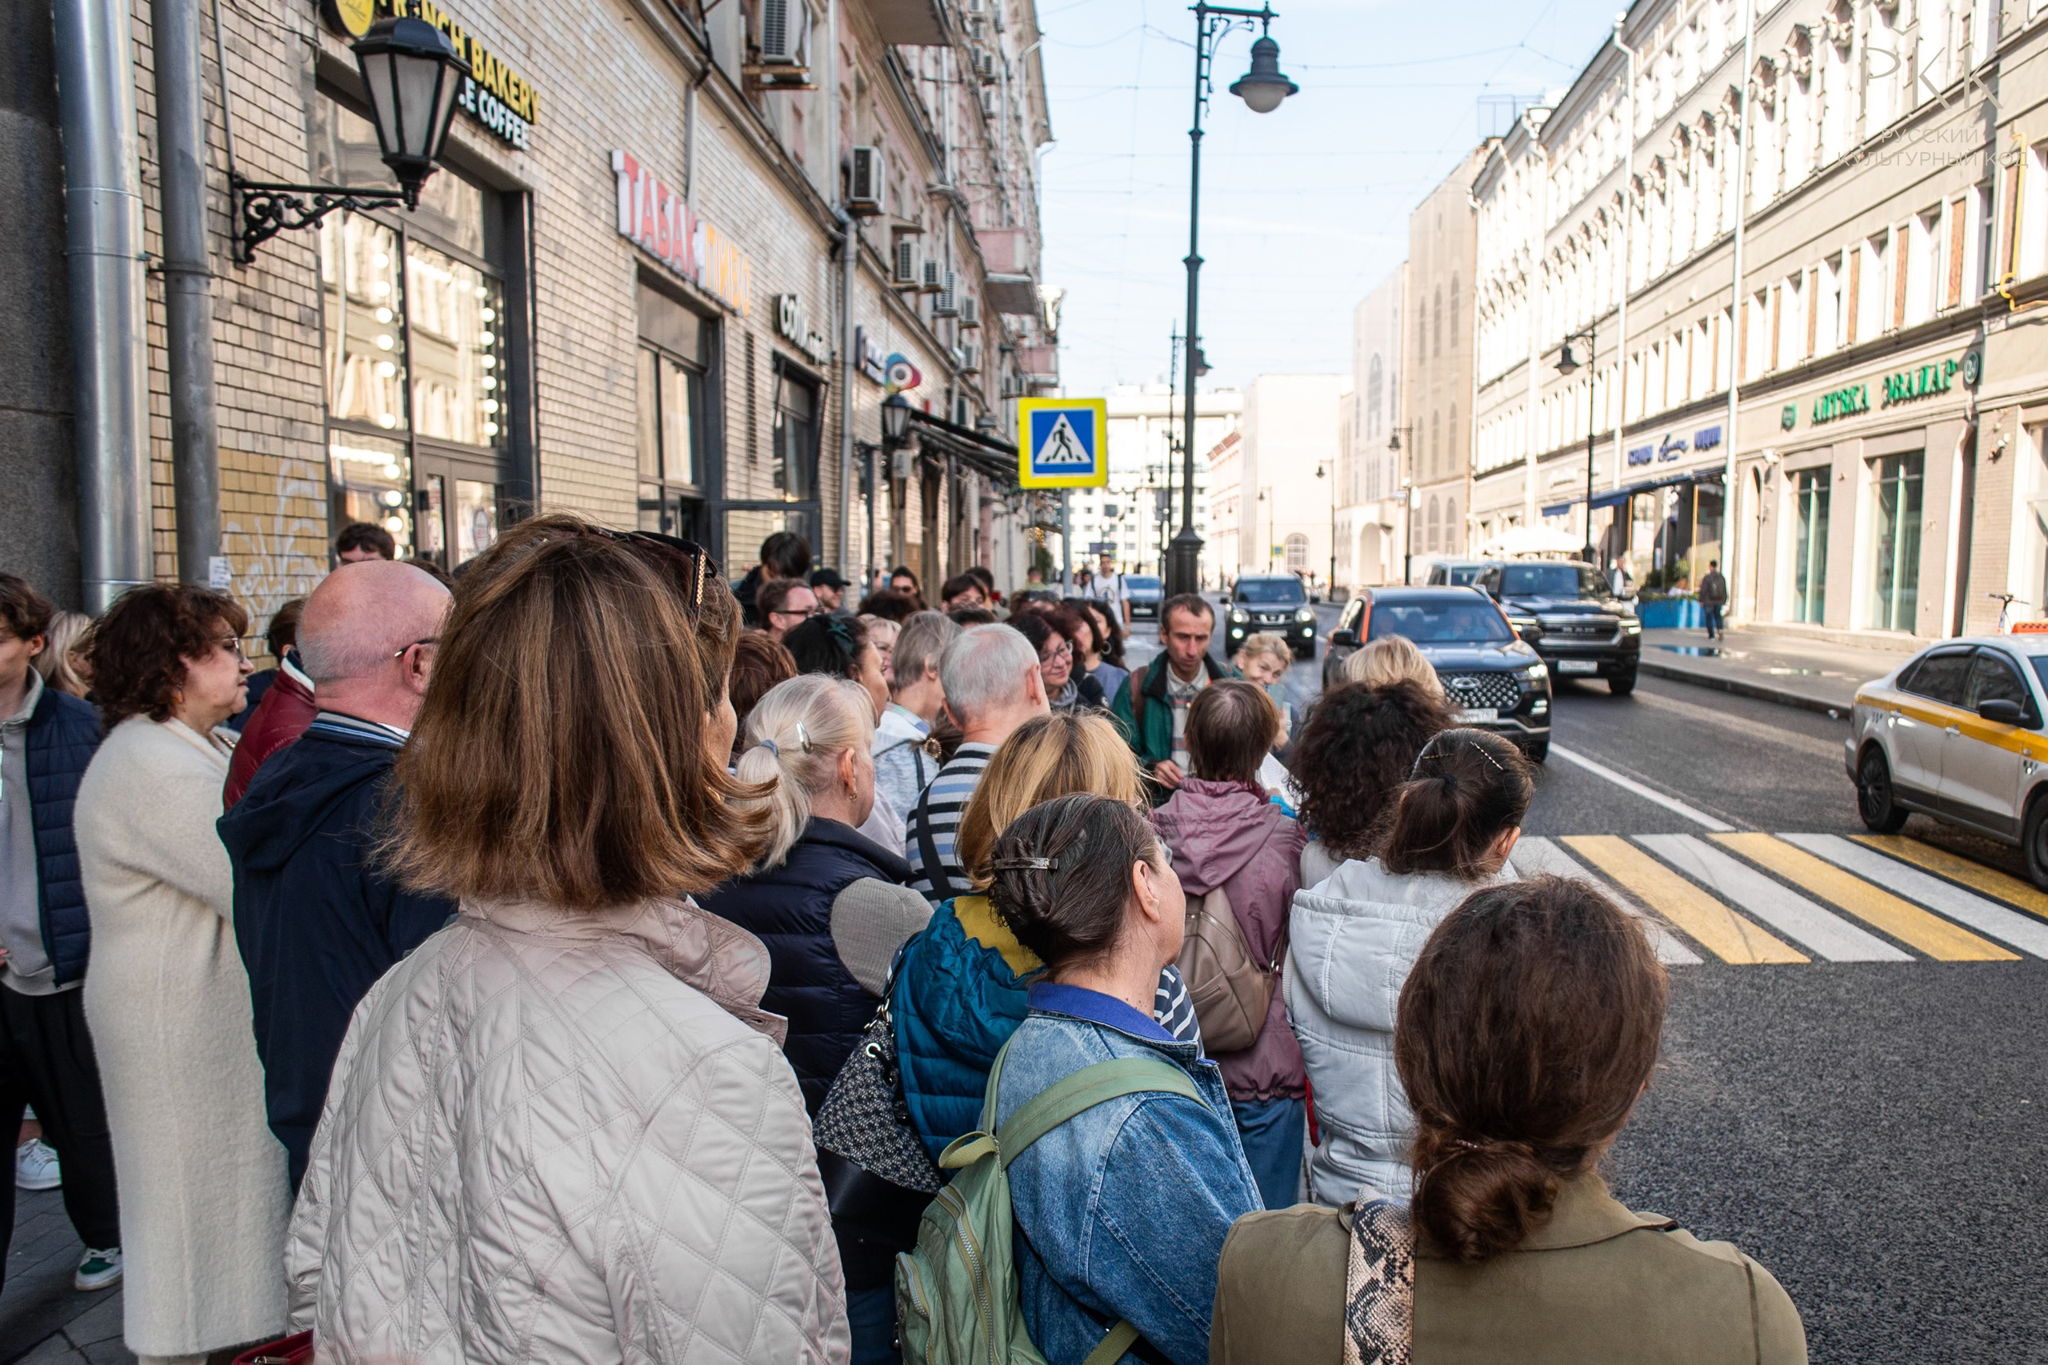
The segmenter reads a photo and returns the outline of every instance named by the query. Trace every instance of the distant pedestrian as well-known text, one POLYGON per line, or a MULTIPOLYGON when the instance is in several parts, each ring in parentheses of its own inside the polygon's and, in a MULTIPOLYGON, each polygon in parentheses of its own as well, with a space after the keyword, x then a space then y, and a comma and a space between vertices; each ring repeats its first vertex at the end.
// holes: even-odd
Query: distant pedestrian
MULTIPOLYGON (((1306 837, 1295 820, 1269 801, 1257 774, 1280 730, 1280 709, 1251 681, 1223 680, 1202 692, 1190 709, 1188 735, 1192 770, 1182 785, 1151 817, 1187 896, 1198 899, 1217 892, 1238 925, 1254 963, 1265 967, 1284 962, 1290 906, 1300 884, 1299 856, 1306 837)), ((1266 1207, 1284 1207, 1296 1201, 1300 1190, 1305 1123, 1305 1073, 1300 1048, 1289 1025, 1279 971, 1270 972, 1270 1003, 1250 1045, 1216 1056, 1229 1092, 1240 1138, 1266 1207)))
POLYGON ((817 599, 823 612, 829 615, 849 617, 856 614, 845 598, 846 590, 852 584, 834 569, 821 567, 811 571, 808 577, 808 583, 817 599))
POLYGON ((771 579, 762 585, 756 599, 756 608, 762 629, 772 641, 783 642, 790 631, 812 617, 823 613, 817 598, 807 585, 796 579, 771 579))
POLYGON ((986 587, 978 577, 968 573, 963 573, 946 580, 941 589, 941 608, 948 611, 964 608, 985 608, 989 606, 989 596, 986 587))
POLYGON ((1022 1313, 1032 1341, 1050 1361, 1078 1362, 1098 1348, 1110 1323, 1127 1322, 1145 1344, 1143 1358, 1199 1365, 1207 1361, 1217 1258, 1232 1223, 1262 1206, 1229 1113, 1228 1093, 1215 1064, 1194 1044, 1169 1034, 1144 1008, 1147 988, 1181 949, 1187 898, 1156 835, 1129 803, 1079 793, 1037 806, 1006 828, 992 852, 990 897, 997 915, 1047 970, 1028 990, 1029 1015, 1017 1026, 990 1090, 995 1122, 1011 1122, 1036 1097, 1094 1062, 1153 1061, 1184 1089, 1123 1094, 1086 1108, 1015 1155, 1008 1166, 1022 1313))
POLYGON ((947 764, 936 774, 908 815, 905 853, 915 873, 913 887, 936 903, 968 889, 955 843, 962 816, 995 749, 1027 720, 1049 712, 1037 655, 1027 640, 1011 627, 990 625, 965 632, 947 648, 940 666, 946 707, 962 731, 962 741, 947 764))
POLYGON ((202 588, 152 584, 129 589, 93 629, 92 664, 107 734, 80 784, 73 818, 93 941, 84 1004, 100 1066, 121 1191, 121 1242, 125 1258, 124 1335, 128 1349, 143 1357, 189 1357, 274 1336, 284 1322, 283 1241, 289 1198, 285 1154, 264 1121, 264 1081, 252 1031, 249 981, 232 936, 232 865, 216 831, 231 742, 221 723, 243 706, 248 665, 239 643, 248 616, 234 600, 202 588))
POLYGON ((1197 694, 1215 679, 1235 675, 1235 670, 1217 664, 1208 653, 1215 626, 1214 606, 1196 594, 1179 594, 1162 603, 1160 618, 1161 653, 1149 664, 1136 669, 1123 683, 1110 708, 1138 756, 1142 769, 1157 783, 1161 799, 1184 780, 1188 760, 1185 733, 1187 710, 1197 694))
POLYGON ((257 670, 250 675, 248 682, 248 707, 230 719, 227 726, 239 734, 260 707, 262 699, 280 674, 282 664, 295 648, 298 626, 305 601, 302 597, 288 600, 277 608, 265 629, 265 648, 274 661, 270 667, 257 670))
POLYGON ((910 616, 923 609, 916 598, 911 594, 885 589, 867 594, 858 604, 857 615, 890 620, 900 624, 910 616))
POLYGON ((1415 681, 1402 680, 1381 687, 1349 682, 1328 690, 1309 708, 1291 746, 1289 781, 1297 815, 1312 840, 1303 851, 1302 884, 1314 887, 1343 861, 1370 856, 1394 792, 1410 777, 1415 759, 1432 736, 1452 725, 1454 717, 1439 692, 1434 694, 1415 681))
POLYGON ((1040 660, 1040 671, 1050 707, 1054 712, 1107 711, 1107 701, 1099 681, 1075 669, 1074 636, 1087 629, 1074 614, 1058 608, 1036 607, 1024 609, 1013 615, 1009 623, 1031 642, 1040 660))
POLYGON ((30 661, 46 685, 60 692, 83 699, 89 698, 91 690, 90 668, 84 652, 89 643, 87 639, 92 623, 91 618, 80 611, 54 610, 45 634, 44 650, 30 661))
POLYGON ((898 565, 889 575, 887 586, 889 590, 900 593, 911 598, 920 610, 925 609, 919 577, 912 569, 904 565, 898 565))
POLYGON ((1088 661, 1088 671, 1104 684, 1105 694, 1113 699, 1128 671, 1125 655, 1125 633, 1122 626, 1102 604, 1083 597, 1075 596, 1064 599, 1064 605, 1080 613, 1095 626, 1093 654, 1088 661), (1100 670, 1104 666, 1114 669, 1113 675, 1104 676, 1100 670))
MULTIPOLYGON (((224 790, 224 807, 231 810, 239 801, 261 766, 273 755, 295 742, 312 722, 318 712, 312 679, 304 670, 294 645, 305 599, 295 599, 275 615, 266 641, 277 663, 262 692, 262 700, 256 699, 254 683, 259 674, 251 674, 251 702, 237 717, 241 736, 236 745, 224 790)), ((410 566, 419 573, 418 563, 410 566)))
POLYGON ((1669 1218, 1630 1211, 1612 1197, 1598 1172, 1656 1071, 1668 994, 1667 977, 1634 919, 1585 882, 1542 877, 1474 892, 1430 933, 1397 1000, 1393 1058, 1418 1120, 1408 1160, 1416 1189, 1412 1214, 1380 1202, 1255 1214, 1234 1226, 1220 1260, 1210 1358, 1217 1365, 1259 1365, 1271 1361, 1409 1361, 1433 1365, 1571 1365, 1599 1361, 1681 1361, 1712 1365, 1803 1365, 1808 1357, 1799 1312, 1771 1273, 1728 1243, 1700 1241, 1669 1218))
POLYGON ((1123 576, 1117 572, 1115 555, 1105 553, 1099 556, 1099 571, 1093 574, 1086 585, 1082 595, 1101 603, 1116 619, 1119 625, 1127 630, 1131 622, 1130 605, 1125 589, 1123 576))
POLYGON ((770 582, 787 581, 803 584, 812 567, 812 551, 808 542, 799 534, 787 530, 774 532, 761 543, 758 561, 734 587, 733 591, 742 608, 746 625, 756 628, 767 628, 768 623, 761 613, 758 598, 761 588, 770 582))
POLYGON ((395 560, 397 556, 396 543, 391 533, 381 526, 366 522, 355 522, 347 525, 336 535, 333 547, 336 561, 340 563, 358 562, 369 559, 395 560))
POLYGON ((1710 560, 1709 572, 1701 579, 1698 591, 1698 599, 1703 611, 1707 638, 1717 638, 1723 633, 1722 618, 1729 599, 1729 589, 1726 579, 1719 569, 1718 560, 1710 560))
MULTIPOLYGON (((100 717, 88 703, 48 683, 34 665, 47 651, 54 608, 22 578, 0 572, 0 868, 0 1078, 0 1132, 11 1138, 20 1130, 25 1107, 34 1106, 44 1141, 29 1148, 59 1167, 66 1215, 85 1249, 72 1278, 77 1290, 106 1289, 122 1279, 122 1245, 114 1159, 99 1070, 81 991, 91 954, 91 929, 73 822, 74 799, 101 739, 100 717)), ((16 1170, 11 1162, 0 1170, 0 1287, 15 1225, 16 1170)), ((59 1176, 53 1169, 34 1187, 47 1189, 59 1176)))
POLYGON ((931 743, 932 728, 945 702, 940 665, 946 650, 961 635, 961 628, 941 613, 919 612, 904 624, 897 641, 890 684, 890 701, 878 721, 874 742, 877 792, 896 810, 908 814, 940 767, 931 743))
POLYGON ((436 677, 398 767, 395 864, 406 883, 460 902, 461 917, 386 973, 359 1007, 342 1048, 294 1216, 289 1261, 295 1326, 313 1330, 321 1359, 475 1365, 532 1361, 814 1362, 845 1359, 848 1343, 843 1285, 801 1093, 779 1045, 784 1023, 760 1007, 772 966, 761 940, 689 900, 753 866, 765 842, 765 818, 740 809, 746 790, 724 768, 732 737, 725 672, 738 628, 737 605, 702 550, 547 515, 507 530, 463 589, 435 660, 436 677))
POLYGON ((377 860, 394 768, 424 699, 450 601, 449 591, 411 563, 344 564, 316 588, 305 606, 301 657, 319 699, 319 712, 301 736, 266 761, 217 827, 234 869, 234 936, 249 980, 255 1043, 263 1065, 267 1122, 288 1156, 291 1190, 298 1188, 326 1095, 330 1071, 356 1005, 380 976, 453 917, 457 907, 444 897, 414 893, 393 879, 377 860))
POLYGON ((1310 1194, 1319 1203, 1338 1205, 1357 1197, 1363 1185, 1399 1202, 1409 1195, 1405 1156, 1414 1119, 1392 1064, 1391 1022, 1399 989, 1430 931, 1472 891, 1517 877, 1509 861, 1534 792, 1530 766, 1510 740, 1480 730, 1450 729, 1432 738, 1414 762, 1414 777, 1395 793, 1392 820, 1376 857, 1344 861, 1326 880, 1297 892, 1292 909, 1285 989, 1289 1014, 1302 1049, 1320 1128, 1320 1140, 1309 1153, 1310 1194))

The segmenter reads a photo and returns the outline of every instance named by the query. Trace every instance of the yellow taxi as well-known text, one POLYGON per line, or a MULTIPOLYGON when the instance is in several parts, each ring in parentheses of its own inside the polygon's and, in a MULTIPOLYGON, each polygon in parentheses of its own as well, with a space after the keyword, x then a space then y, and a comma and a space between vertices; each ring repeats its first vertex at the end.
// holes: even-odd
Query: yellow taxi
POLYGON ((1873 832, 1895 833, 1914 811, 2021 847, 2033 882, 2048 889, 2048 705, 2048 633, 1987 636, 1947 641, 1929 648, 1857 692, 1845 752, 1846 769, 1856 785, 1860 817, 1873 832))

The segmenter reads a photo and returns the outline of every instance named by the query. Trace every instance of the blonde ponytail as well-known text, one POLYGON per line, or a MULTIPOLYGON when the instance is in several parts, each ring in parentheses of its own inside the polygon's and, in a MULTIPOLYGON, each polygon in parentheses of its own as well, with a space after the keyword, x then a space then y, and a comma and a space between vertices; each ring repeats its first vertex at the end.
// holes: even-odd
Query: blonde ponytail
POLYGON ((761 697, 747 718, 744 743, 735 765, 735 777, 750 790, 736 802, 743 809, 764 812, 768 821, 767 845, 757 869, 781 866, 811 817, 814 799, 834 782, 840 755, 849 749, 869 747, 873 729, 871 698, 860 683, 820 674, 803 674, 778 684, 761 697))

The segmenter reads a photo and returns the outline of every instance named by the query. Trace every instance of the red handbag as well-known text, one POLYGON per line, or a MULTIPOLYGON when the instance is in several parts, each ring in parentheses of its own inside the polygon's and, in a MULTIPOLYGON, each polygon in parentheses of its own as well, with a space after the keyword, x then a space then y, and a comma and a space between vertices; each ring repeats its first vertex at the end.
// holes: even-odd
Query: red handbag
POLYGON ((313 1334, 308 1331, 256 1346, 234 1357, 232 1365, 312 1365, 314 1358, 313 1334))

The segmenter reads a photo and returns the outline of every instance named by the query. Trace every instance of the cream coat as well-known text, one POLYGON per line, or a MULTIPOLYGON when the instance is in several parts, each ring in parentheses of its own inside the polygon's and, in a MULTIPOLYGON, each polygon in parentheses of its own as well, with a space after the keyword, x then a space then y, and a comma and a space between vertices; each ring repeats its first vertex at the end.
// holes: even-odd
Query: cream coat
POLYGON ((294 1326, 314 1329, 322 1365, 350 1362, 677 1362, 797 1364, 846 1360, 849 1342, 841 1272, 802 1098, 778 1044, 781 1021, 757 1008, 770 974, 767 952, 755 937, 684 902, 657 902, 596 916, 531 905, 474 905, 385 976, 359 1006, 337 1062, 293 1222, 289 1258, 294 1326))
POLYGON ((281 1259, 289 1196, 284 1153, 266 1125, 262 1074, 253 1039, 248 982, 231 927, 231 864, 215 830, 229 758, 180 722, 131 717, 108 734, 83 778, 73 815, 94 941, 83 1001, 98 1059, 115 1156, 125 1268, 124 1333, 131 1352, 172 1357, 242 1344, 277 1332, 286 1316, 281 1259))

